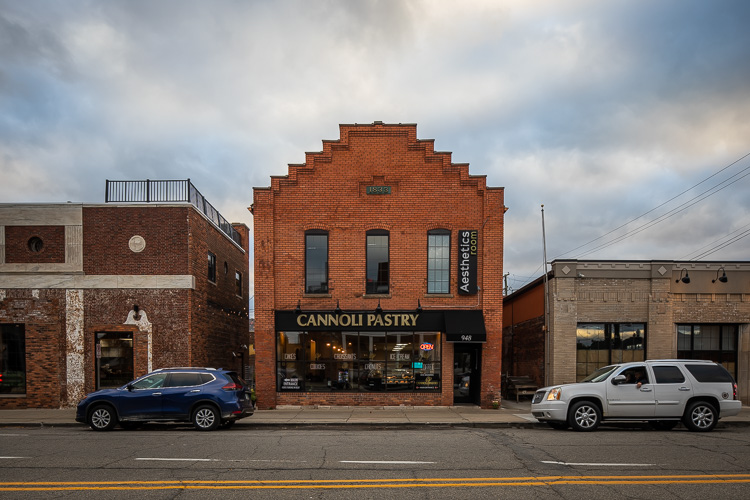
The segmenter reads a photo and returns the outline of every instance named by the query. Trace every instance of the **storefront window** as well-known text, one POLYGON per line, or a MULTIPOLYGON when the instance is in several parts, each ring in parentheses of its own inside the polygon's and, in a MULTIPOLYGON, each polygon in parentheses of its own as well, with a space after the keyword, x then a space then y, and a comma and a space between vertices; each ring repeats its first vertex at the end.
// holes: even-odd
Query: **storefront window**
POLYGON ((307 391, 311 392, 332 391, 395 391, 440 390, 440 333, 384 332, 353 332, 326 331, 322 332, 277 332, 277 391, 307 391))
POLYGON ((25 325, 21 324, 0 324, 0 394, 5 394, 22 395, 26 393, 25 337, 25 325))
POLYGON ((722 365, 737 379, 737 339, 739 329, 737 325, 720 325, 697 324, 693 325, 677 325, 678 359, 705 359, 714 361, 722 365))
POLYGON ((577 344, 576 381, 581 380, 597 369, 610 364, 645 360, 645 324, 641 323, 580 323, 577 328, 577 344))

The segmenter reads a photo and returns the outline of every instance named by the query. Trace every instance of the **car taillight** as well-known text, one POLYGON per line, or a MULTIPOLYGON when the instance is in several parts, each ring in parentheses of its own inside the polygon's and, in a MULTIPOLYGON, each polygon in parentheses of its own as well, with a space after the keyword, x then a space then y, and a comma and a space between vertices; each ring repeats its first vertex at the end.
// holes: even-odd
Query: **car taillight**
POLYGON ((234 382, 230 382, 222 387, 222 389, 228 391, 237 390, 241 390, 242 386, 241 385, 234 382))
POLYGON ((733 400, 737 400, 738 398, 737 384, 735 382, 733 385, 733 400))

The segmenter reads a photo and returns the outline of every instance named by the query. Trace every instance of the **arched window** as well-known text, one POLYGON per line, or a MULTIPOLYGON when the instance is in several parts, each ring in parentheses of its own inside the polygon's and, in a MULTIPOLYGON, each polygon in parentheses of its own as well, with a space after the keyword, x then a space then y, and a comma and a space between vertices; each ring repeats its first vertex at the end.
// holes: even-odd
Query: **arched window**
POLYGON ((389 293, 389 232, 385 230, 371 230, 366 232, 366 294, 385 294, 389 293))
POLYGON ((428 230, 427 284, 428 282, 427 293, 450 293, 450 231, 442 229, 428 230))
POLYGON ((328 293, 328 232, 321 230, 307 230, 305 234, 305 292, 311 294, 328 293))

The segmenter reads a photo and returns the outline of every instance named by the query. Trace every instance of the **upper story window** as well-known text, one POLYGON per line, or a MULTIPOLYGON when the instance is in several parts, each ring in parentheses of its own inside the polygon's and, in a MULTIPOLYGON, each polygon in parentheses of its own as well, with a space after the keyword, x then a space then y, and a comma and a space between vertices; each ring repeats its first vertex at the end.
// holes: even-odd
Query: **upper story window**
POLYGON ((450 292, 450 231, 439 229, 437 230, 432 230, 428 232, 428 264, 427 268, 428 276, 428 280, 427 293, 444 293, 446 294, 450 292))
POLYGON ((366 294, 385 294, 389 293, 389 235, 388 231, 382 230, 369 230, 366 236, 366 294))
POLYGON ((215 283, 216 281, 217 270, 216 265, 216 256, 212 252, 208 251, 208 280, 215 283))
POLYGON ((242 274, 241 272, 237 271, 235 273, 235 282, 236 294, 241 297, 243 295, 242 274))
POLYGON ((328 293, 328 232, 319 230, 311 230, 305 232, 305 292, 310 294, 321 293, 328 293))

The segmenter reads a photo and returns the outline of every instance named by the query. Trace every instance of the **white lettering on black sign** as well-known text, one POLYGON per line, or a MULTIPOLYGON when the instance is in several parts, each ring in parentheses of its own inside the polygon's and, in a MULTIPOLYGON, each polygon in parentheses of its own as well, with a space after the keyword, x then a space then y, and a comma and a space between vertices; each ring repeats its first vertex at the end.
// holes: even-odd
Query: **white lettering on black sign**
POLYGON ((458 242, 458 293, 464 295, 472 295, 477 293, 477 267, 478 245, 478 231, 474 230, 460 230, 458 242))

